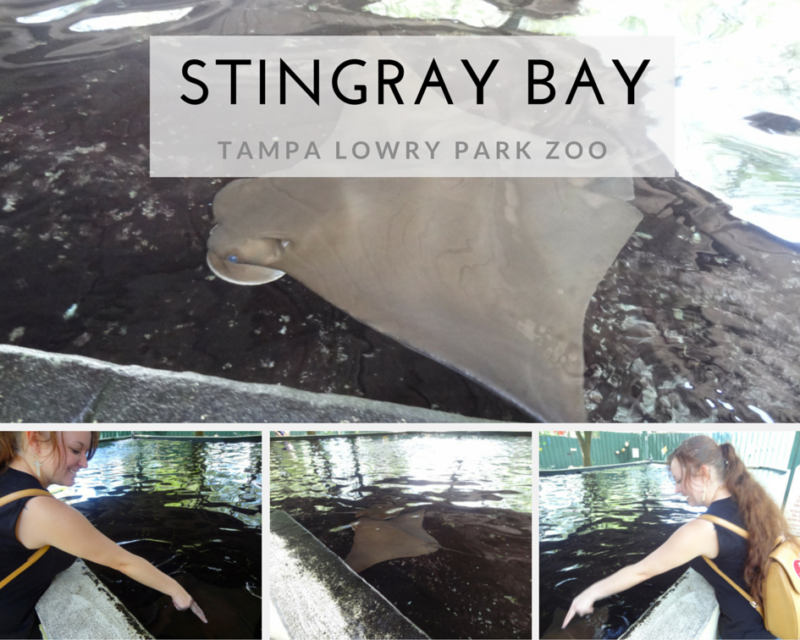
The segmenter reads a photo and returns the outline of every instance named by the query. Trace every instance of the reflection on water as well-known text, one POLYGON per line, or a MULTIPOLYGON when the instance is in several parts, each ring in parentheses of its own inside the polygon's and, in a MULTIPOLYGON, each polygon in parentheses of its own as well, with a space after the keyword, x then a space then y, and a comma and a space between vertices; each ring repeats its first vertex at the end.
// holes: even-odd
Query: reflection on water
POLYGON ((199 628, 193 620, 163 603, 160 594, 108 568, 88 563, 108 587, 157 638, 195 638, 200 637, 259 638, 261 622, 261 443, 196 443, 184 441, 160 441, 126 440, 101 445, 87 468, 79 472, 74 487, 53 490, 54 495, 78 509, 103 533, 128 550, 147 559, 169 575, 175 575, 203 605, 210 624, 199 628))
POLYGON ((425 20, 449 20, 475 27, 495 28, 504 27, 512 13, 508 11, 503 11, 499 8, 483 0, 460 0, 442 1, 420 0, 384 0, 366 5, 365 10, 376 15, 397 18, 413 18, 425 20))
POLYGON ((342 437, 314 441, 270 442, 270 507, 285 510, 341 558, 346 559, 353 548, 357 522, 390 520, 402 514, 422 515, 422 529, 440 545, 435 552, 413 557, 380 561, 361 570, 359 574, 433 638, 531 638, 531 609, 532 521, 531 433, 516 436, 431 434, 342 437))
MULTIPOLYGON (((681 525, 697 517, 705 508, 689 507, 685 498, 675 493, 675 485, 665 465, 648 465, 577 474, 564 474, 542 477, 539 481, 540 629, 542 633, 549 628, 558 609, 568 610, 572 599, 588 586, 621 568, 639 561, 658 547, 681 525)), ((602 634, 595 637, 617 638, 687 569, 687 565, 655 577, 632 589, 603 600, 609 612, 602 634)), ((762 469, 752 472, 774 498, 782 499, 786 475, 762 469)))
POLYGON ((74 506, 91 498, 141 492, 169 492, 173 495, 169 507, 198 508, 229 514, 251 527, 261 527, 261 443, 198 443, 187 441, 161 441, 125 440, 101 444, 87 468, 80 471, 73 486, 57 489, 53 492, 62 500, 74 506))
POLYGON ((769 0, 745 0, 741 2, 698 0, 673 0, 639 3, 583 0, 578 14, 550 20, 523 17, 518 28, 532 32, 562 35, 675 36, 676 49, 676 105, 678 109, 677 168, 683 177, 709 190, 733 206, 733 214, 791 242, 800 244, 800 215, 796 206, 800 181, 800 139, 769 133, 751 127, 745 118, 764 111, 800 118, 800 94, 795 77, 800 49, 797 25, 800 20, 800 6, 796 3, 776 3, 769 0))
POLYGON ((393 435, 349 437, 293 441, 288 451, 281 442, 272 442, 270 449, 270 498, 272 504, 289 497, 335 498, 341 500, 360 500, 372 494, 375 486, 398 495, 419 495, 431 502, 447 500, 452 504, 468 507, 487 506, 526 512, 531 510, 532 495, 531 474, 531 441, 527 437, 462 435, 454 436, 429 434, 425 435, 393 435))

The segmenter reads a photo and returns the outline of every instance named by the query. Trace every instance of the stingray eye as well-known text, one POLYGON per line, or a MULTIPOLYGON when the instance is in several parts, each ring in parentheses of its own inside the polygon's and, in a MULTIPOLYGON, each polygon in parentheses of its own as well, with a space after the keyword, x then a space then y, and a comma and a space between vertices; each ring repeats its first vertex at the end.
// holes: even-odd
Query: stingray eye
POLYGON ((235 255, 232 254, 227 257, 227 261, 234 263, 238 263, 239 261, 238 257, 235 255))

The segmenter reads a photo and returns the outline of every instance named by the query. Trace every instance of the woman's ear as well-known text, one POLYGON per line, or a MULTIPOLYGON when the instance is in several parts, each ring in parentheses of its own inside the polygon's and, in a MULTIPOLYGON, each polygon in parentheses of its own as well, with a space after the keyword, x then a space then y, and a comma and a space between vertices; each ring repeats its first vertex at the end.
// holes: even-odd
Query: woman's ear
POLYGON ((26 432, 26 439, 28 447, 31 450, 38 453, 41 443, 41 434, 37 431, 26 432))

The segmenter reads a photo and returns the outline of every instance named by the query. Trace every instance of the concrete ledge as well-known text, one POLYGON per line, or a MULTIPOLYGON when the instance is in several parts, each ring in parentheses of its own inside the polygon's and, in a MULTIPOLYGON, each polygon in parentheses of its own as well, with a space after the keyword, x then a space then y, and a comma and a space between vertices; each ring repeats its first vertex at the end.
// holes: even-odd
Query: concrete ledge
POLYGON ((719 610, 713 587, 699 574, 691 568, 666 592, 622 635, 620 640, 711 640, 718 637, 717 633, 719 610))
POLYGON ((296 640, 351 639, 428 639, 427 635, 401 614, 392 604, 354 572, 337 556, 323 545, 309 532, 283 511, 270 511, 270 557, 269 574, 270 596, 270 637, 296 640), (273 611, 277 613, 279 621, 275 621, 273 611))
POLYGON ((207 443, 213 442, 236 443, 259 443, 263 442, 263 432, 256 435, 224 436, 158 436, 135 434, 128 438, 139 440, 174 441, 183 441, 207 443))
MULTIPOLYGON (((368 431, 364 430, 353 433, 325 434, 326 435, 292 435, 280 436, 274 435, 270 430, 269 437, 270 442, 290 442, 296 440, 315 440, 335 438, 363 438, 367 436, 379 437, 383 437, 388 434, 395 435, 401 435, 430 434, 430 430, 422 431, 368 431)), ((532 431, 486 431, 471 430, 467 431, 441 431, 440 434, 451 436, 458 435, 481 436, 509 436, 532 437, 532 431)), ((168 436, 158 436, 166 438, 168 436)))
POLYGON ((134 640, 154 638, 145 629, 106 588, 81 560, 77 559, 71 567, 56 576, 51 585, 36 605, 36 610, 47 637, 53 640, 134 640))
POLYGON ((447 413, 351 397, 304 392, 281 386, 238 382, 191 373, 179 373, 132 366, 120 366, 80 356, 55 354, 9 345, 0 345, 0 422, 190 422, 194 423, 251 422, 481 422, 474 419, 447 413))
POLYGON ((565 469, 561 469, 539 470, 539 476, 547 476, 563 474, 569 474, 593 472, 625 467, 640 466, 651 464, 653 464, 652 460, 606 465, 602 465, 587 467, 577 467, 565 469))

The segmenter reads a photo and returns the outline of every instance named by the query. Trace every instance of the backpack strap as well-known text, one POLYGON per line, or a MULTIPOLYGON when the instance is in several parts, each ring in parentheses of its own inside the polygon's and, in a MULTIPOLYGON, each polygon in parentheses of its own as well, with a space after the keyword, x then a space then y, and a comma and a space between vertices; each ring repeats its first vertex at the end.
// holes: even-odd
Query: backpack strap
MULTIPOLYGON (((705 556, 702 556, 708 565, 752 605, 763 618, 763 610, 755 601, 751 596, 742 589, 723 572, 718 567, 712 560, 705 556)), ((699 518, 710 521, 714 523, 730 530, 746 539, 749 538, 748 532, 740 527, 724 519, 708 514, 701 514, 699 518)))
MULTIPOLYGON (((0 582, 0 590, 33 564, 49 550, 50 546, 46 545, 38 550, 22 565, 0 582)), ((0 499, 0 507, 22 498, 36 496, 53 496, 48 491, 41 489, 28 489, 9 494, 0 499)))
POLYGON ((722 518, 713 515, 703 514, 698 518, 710 521, 734 532, 745 539, 749 538, 748 532, 744 529, 722 518))
POLYGON ((43 489, 26 489, 28 490, 23 490, 12 493, 0 498, 0 507, 4 506, 4 505, 22 498, 42 495, 45 496, 53 496, 49 492, 43 489))
MULTIPOLYGON (((746 539, 749 539, 749 535, 747 531, 719 517, 707 514, 703 514, 698 517, 707 520, 733 531, 746 539)), ((784 535, 777 536, 773 547, 773 551, 787 539, 784 535)))
POLYGON ((712 560, 705 556, 701 556, 711 568, 727 582, 741 595, 746 599, 753 608, 757 610, 763 619, 763 612, 762 607, 757 604, 749 594, 742 589, 723 572, 718 567, 712 560))

